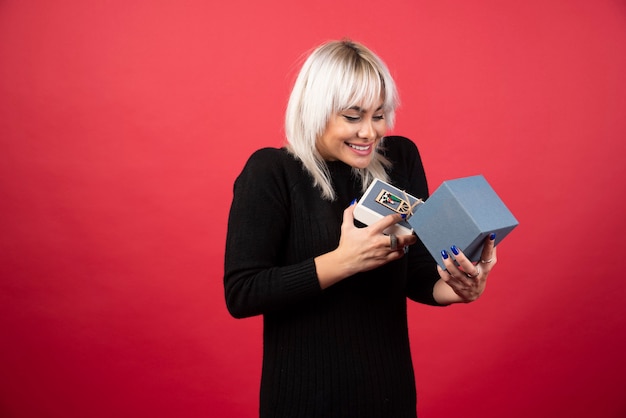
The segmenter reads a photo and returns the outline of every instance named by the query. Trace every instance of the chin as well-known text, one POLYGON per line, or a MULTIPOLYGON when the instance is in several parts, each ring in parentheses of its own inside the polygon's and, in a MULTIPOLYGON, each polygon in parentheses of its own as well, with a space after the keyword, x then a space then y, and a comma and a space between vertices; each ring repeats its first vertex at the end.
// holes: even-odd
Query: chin
POLYGON ((354 168, 363 169, 367 168, 370 164, 372 160, 372 158, 369 158, 365 159, 353 159, 347 164, 354 168))

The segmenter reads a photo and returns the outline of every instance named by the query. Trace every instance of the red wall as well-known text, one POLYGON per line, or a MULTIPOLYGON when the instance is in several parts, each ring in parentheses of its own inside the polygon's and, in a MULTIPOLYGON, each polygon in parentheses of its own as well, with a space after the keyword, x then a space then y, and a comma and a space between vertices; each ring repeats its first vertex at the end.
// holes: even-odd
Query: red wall
POLYGON ((441 309, 411 305, 410 319, 420 412, 425 417, 624 417, 626 413, 626 282, 623 277, 626 110, 626 5, 620 0, 437 1, 391 0, 386 2, 286 1, 29 1, 3 0, 0 7, 0 415, 7 418, 88 417, 254 417, 257 407, 262 332, 260 318, 236 320, 228 316, 223 300, 222 265, 226 220, 233 180, 252 151, 262 146, 281 146, 283 109, 301 54, 324 40, 346 36, 365 43, 386 59, 399 85, 402 101, 395 132, 411 137, 420 146, 433 190, 444 179, 483 173, 519 220, 521 225, 499 247, 499 262, 484 296, 477 303, 441 309))

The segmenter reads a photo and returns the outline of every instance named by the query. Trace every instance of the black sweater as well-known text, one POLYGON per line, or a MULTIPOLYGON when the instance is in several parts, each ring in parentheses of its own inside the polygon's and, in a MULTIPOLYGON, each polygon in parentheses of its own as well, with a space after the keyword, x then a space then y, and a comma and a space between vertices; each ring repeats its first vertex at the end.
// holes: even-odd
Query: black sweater
MULTIPOLYGON (((234 195, 229 218, 225 262, 225 292, 228 309, 237 318, 262 314, 264 318, 264 349, 260 407, 260 417, 416 417, 416 396, 407 325, 406 298, 436 306, 432 293, 434 284, 439 278, 434 260, 419 242, 411 247, 406 257, 376 269, 350 277, 324 290, 320 288, 313 258, 335 249, 339 242, 343 211, 361 192, 360 180, 353 175, 350 167, 339 161, 328 163, 337 197, 335 201, 324 200, 300 162, 283 149, 265 148, 254 153, 235 182, 234 195)), ((387 137, 384 141, 384 154, 394 164, 389 172, 392 184, 424 200, 428 195, 427 183, 418 151, 412 142, 402 137, 387 137)))

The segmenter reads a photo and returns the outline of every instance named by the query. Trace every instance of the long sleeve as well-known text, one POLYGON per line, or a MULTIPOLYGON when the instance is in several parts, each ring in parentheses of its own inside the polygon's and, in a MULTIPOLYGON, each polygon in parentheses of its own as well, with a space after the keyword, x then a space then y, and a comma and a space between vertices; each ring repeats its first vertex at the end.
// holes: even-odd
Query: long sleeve
POLYGON ((235 183, 232 205, 229 216, 225 258, 225 274, 224 279, 227 307, 234 317, 243 317, 256 315, 279 309, 288 304, 292 304, 303 298, 309 298, 321 292, 312 257, 288 266, 284 264, 287 251, 289 227, 291 220, 289 189, 289 180, 283 164, 278 163, 285 157, 282 151, 270 149, 263 149, 253 154, 235 183))
MULTIPOLYGON (((415 144, 406 138, 402 137, 388 137, 385 143, 393 141, 393 146, 386 147, 387 151, 386 156, 392 163, 391 177, 395 186, 405 190, 412 195, 421 199, 426 200, 429 196, 427 181, 420 154, 415 144)), ((418 238, 417 243, 410 248, 408 256, 407 297, 417 302, 435 306, 439 306, 433 296, 433 287, 439 279, 435 261, 418 238)))

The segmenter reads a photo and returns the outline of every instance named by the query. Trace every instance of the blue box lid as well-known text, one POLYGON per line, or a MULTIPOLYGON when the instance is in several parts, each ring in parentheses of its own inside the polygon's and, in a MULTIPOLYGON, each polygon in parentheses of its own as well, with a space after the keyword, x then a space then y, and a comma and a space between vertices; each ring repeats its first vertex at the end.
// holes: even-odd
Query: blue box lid
POLYGON ((445 181, 423 204, 419 205, 416 212, 408 221, 412 228, 441 267, 445 268, 441 259, 441 250, 449 251, 450 247, 454 245, 461 249, 469 259, 476 262, 480 260, 484 240, 491 232, 496 232, 496 245, 516 227, 519 223, 486 180, 482 174, 468 177, 445 181))

